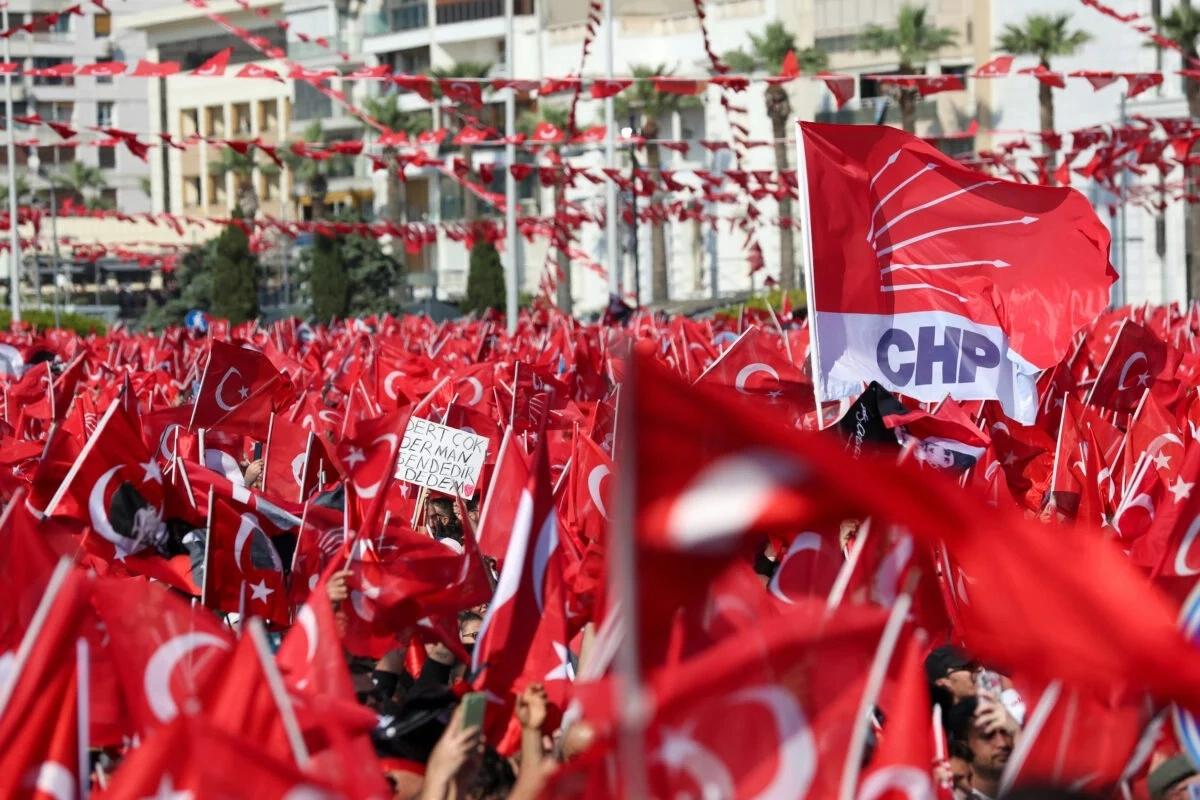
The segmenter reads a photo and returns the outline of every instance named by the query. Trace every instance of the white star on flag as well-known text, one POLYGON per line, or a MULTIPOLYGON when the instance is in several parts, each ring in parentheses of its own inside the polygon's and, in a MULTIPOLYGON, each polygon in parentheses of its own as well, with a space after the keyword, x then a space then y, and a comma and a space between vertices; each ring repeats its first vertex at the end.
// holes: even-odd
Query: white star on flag
POLYGON ((248 584, 252 592, 252 599, 266 603, 269 596, 275 591, 267 587, 264 580, 260 580, 258 584, 248 584))
POLYGON ((349 452, 345 460, 347 467, 350 468, 365 461, 365 456, 361 448, 356 447, 352 447, 349 452))
POLYGON ((1168 489, 1174 496, 1175 503, 1179 503, 1186 499, 1190 496, 1190 492, 1194 484, 1183 481, 1182 476, 1178 477, 1173 485, 1168 486, 1168 489))
POLYGON ((558 658, 562 663, 545 675, 544 680, 548 681, 553 680, 574 680, 575 676, 574 669, 570 661, 570 652, 566 646, 557 642, 553 642, 553 647, 558 658))
POLYGON ((152 458, 146 462, 140 464, 144 471, 145 475, 144 479, 147 481, 153 481, 162 484, 162 473, 156 461, 152 458))
POLYGON ((239 389, 239 394, 242 399, 243 400, 247 399, 250 393, 247 387, 243 386, 239 389))
POLYGON ((174 790, 172 778, 168 775, 164 775, 154 795, 144 800, 194 800, 194 794, 188 790, 174 790))
POLYGON ((1152 460, 1156 468, 1160 470, 1169 468, 1170 464, 1170 456, 1164 454, 1160 451, 1152 460))

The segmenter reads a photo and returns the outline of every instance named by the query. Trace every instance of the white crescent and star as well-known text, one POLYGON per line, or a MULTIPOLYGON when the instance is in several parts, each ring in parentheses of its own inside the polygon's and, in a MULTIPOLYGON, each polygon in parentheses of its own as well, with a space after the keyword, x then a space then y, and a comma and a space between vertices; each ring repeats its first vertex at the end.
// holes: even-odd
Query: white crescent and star
POLYGON ((319 637, 316 616, 310 605, 304 604, 297 613, 296 620, 303 630, 306 638, 306 661, 311 663, 316 655, 319 637))
POLYGON ((304 483, 304 474, 306 463, 306 453, 301 453, 292 460, 291 467, 293 477, 298 488, 303 489, 304 483))
POLYGON ((483 399, 484 393, 482 384, 477 378, 469 377, 463 380, 472 386, 473 392, 472 398, 466 404, 471 406, 475 406, 483 399))
POLYGON ((392 400, 398 400, 399 393, 395 386, 396 380, 404 377, 403 373, 399 371, 391 371, 384 379, 384 386, 385 394, 392 400))
POLYGON ((771 714, 776 730, 778 767, 768 786, 757 795, 756 800, 773 800, 777 798, 807 796, 817 772, 818 754, 815 739, 803 710, 793 694, 779 686, 763 685, 742 690, 729 697, 729 703, 752 703, 760 705, 771 714))
POLYGON ((211 647, 223 650, 229 649, 229 643, 217 635, 199 631, 191 631, 170 638, 156 649, 148 661, 143 678, 143 691, 152 712, 159 721, 165 723, 171 721, 179 712, 170 687, 171 676, 178 663, 197 649, 211 647))
POLYGON ((777 381, 779 381, 779 375, 773 368, 760 362, 755 362, 742 368, 737 375, 735 381, 735 389, 744 394, 748 393, 745 387, 748 380, 751 376, 759 372, 763 372, 769 375, 777 381))
MULTIPOLYGON (((1126 379, 1133 364, 1139 360, 1148 364, 1147 356, 1143 353, 1139 352, 1130 356, 1125 362, 1120 373, 1117 390, 1124 391, 1134 387, 1126 385, 1126 379)), ((1138 384, 1145 385, 1139 376, 1138 384)), ((1148 373, 1141 374, 1148 376, 1148 373)))
MULTIPOLYGON (((388 476, 385 474, 375 483, 367 487, 363 487, 355 481, 355 487, 360 498, 369 500, 375 497, 384 483, 388 476)), ((376 438, 372 444, 377 445, 382 443, 386 443, 393 448, 399 448, 399 438, 396 434, 388 433, 376 438)))
POLYGON ((236 401, 233 405, 229 405, 224 398, 224 394, 225 384, 231 376, 235 374, 241 377, 239 370, 236 368, 230 368, 221 379, 216 388, 215 395, 215 403, 224 411, 231 412, 244 402, 250 394, 244 385, 238 392, 240 399, 236 401))
POLYGON ((25 787, 49 796, 57 800, 75 800, 77 795, 76 788, 76 777, 66 766, 54 761, 44 761, 35 769, 30 770, 24 782, 25 787))
POLYGON ((234 550, 234 556, 235 564, 243 575, 245 571, 242 562, 242 556, 244 547, 246 543, 254 533, 257 528, 256 521, 252 515, 244 512, 241 516, 239 527, 235 537, 234 550))
POLYGON ((780 588, 778 580, 789 560, 799 553, 807 551, 820 552, 822 545, 822 536, 812 531, 802 533, 795 538, 784 556, 780 561, 774 575, 768 585, 769 591, 777 598, 789 604, 795 603, 780 588))
POLYGON ((125 539, 113 528, 106 505, 107 489, 110 482, 121 466, 115 466, 106 471, 95 484, 89 496, 88 507, 91 525, 99 534, 116 546, 119 554, 125 552, 123 546, 125 539))

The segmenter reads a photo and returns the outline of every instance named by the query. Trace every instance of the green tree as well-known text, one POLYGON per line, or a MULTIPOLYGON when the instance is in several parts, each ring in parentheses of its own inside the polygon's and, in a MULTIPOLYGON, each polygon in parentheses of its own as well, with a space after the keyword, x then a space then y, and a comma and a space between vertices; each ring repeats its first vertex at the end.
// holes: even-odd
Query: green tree
POLYGON ((280 174, 280 168, 272 161, 260 162, 256 155, 257 147, 249 144, 245 153, 228 146, 221 149, 217 157, 209 162, 209 171, 213 176, 223 178, 228 174, 233 174, 235 189, 235 204, 242 212, 246 218, 254 218, 260 204, 253 180, 255 168, 266 177, 280 174))
POLYGON ((313 241, 311 256, 311 266, 309 278, 312 300, 313 315, 322 323, 329 323, 334 317, 345 318, 349 309, 349 282, 346 267, 340 251, 340 243, 338 238, 316 234, 313 241))
MULTIPOLYGON (((9 198, 8 185, 7 181, 0 181, 0 213, 7 214, 9 198)), ((30 193, 30 187, 27 180, 19 174, 16 178, 16 191, 18 200, 23 196, 30 193)))
MULTIPOLYGON (((568 128, 570 113, 569 107, 561 105, 551 105, 540 101, 536 113, 526 111, 517 118, 517 131, 528 137, 532 136, 539 122, 545 122, 569 134, 568 128)), ((557 268, 563 277, 558 281, 556 304, 565 314, 573 314, 573 306, 570 261, 565 245, 569 242, 555 242, 557 268)), ((560 204, 563 183, 561 177, 551 186, 550 213, 556 212, 560 204)), ((551 149, 557 154, 561 154, 561 145, 552 145, 551 149)), ((547 216, 544 209, 541 216, 547 216)), ((511 175, 506 179, 513 179, 511 175)))
MULTIPOLYGON (((428 111, 409 113, 402 110, 399 105, 399 94, 391 93, 378 97, 368 98, 364 103, 364 113, 384 127, 388 133, 404 133, 410 138, 415 138, 419 132, 432 128, 432 113, 428 111)), ((408 223, 407 194, 407 184, 400 176, 400 166, 397 162, 398 148, 386 145, 382 150, 381 157, 387 165, 386 184, 386 218, 394 224, 401 225, 408 223)), ((370 133, 378 133, 377 128, 364 124, 364 129, 370 133)))
POLYGON ((349 284, 348 312, 352 316, 364 316, 387 313, 396 314, 400 313, 399 292, 405 281, 405 266, 395 253, 386 253, 376 237, 353 235, 343 237, 339 243, 340 255, 346 267, 349 284))
POLYGON ((216 258, 218 238, 213 238, 189 248, 179 260, 173 273, 164 277, 165 288, 159 299, 151 297, 141 320, 141 325, 160 331, 169 326, 182 324, 187 314, 194 309, 210 313, 212 307, 213 265, 216 258))
MULTIPOLYGON (((640 64, 632 67, 634 82, 630 88, 615 98, 615 114, 619 121, 627 119, 633 114, 640 113, 641 119, 640 135, 646 140, 646 167, 656 181, 661 172, 661 151, 658 142, 663 121, 668 122, 674 114, 685 109, 701 107, 703 102, 697 97, 658 91, 652 78, 673 74, 664 63, 653 66, 640 64)), ((652 300, 656 303, 666 303, 669 298, 669 277, 667 268, 666 237, 662 222, 657 219, 651 223, 652 300)), ((655 202, 661 199, 656 191, 650 201, 655 202)))
MULTIPOLYGON (((1193 7, 1190 0, 1180 0, 1167 15, 1155 19, 1160 35, 1173 41, 1181 48, 1184 62, 1191 63, 1199 57, 1197 43, 1200 38, 1200 12, 1193 7)), ((1188 298, 1196 300, 1200 295, 1200 203, 1188 199, 1191 233, 1187 264, 1188 298)), ((1185 94, 1190 119, 1200 118, 1200 83, 1191 79, 1184 81, 1185 94)), ((1194 197, 1200 184, 1200 168, 1189 166, 1187 197, 1194 197)))
MULTIPOLYGON (((430 76, 436 80, 473 79, 480 79, 488 77, 493 65, 487 62, 459 61, 449 68, 435 68, 430 71, 430 76)), ((464 189, 462 193, 463 200, 462 209, 462 218, 468 225, 478 218, 478 199, 474 193, 464 189)), ((473 149, 472 145, 462 144, 459 149, 466 164, 467 171, 464 181, 475 183, 475 173, 473 167, 473 149)), ((452 125, 446 126, 457 133, 465 126, 460 114, 453 114, 452 125)), ((459 104, 451 103, 450 108, 457 111, 459 104)), ((476 112, 471 110, 472 115, 476 112)))
POLYGON ((499 253, 493 243, 480 239, 473 246, 470 255, 466 295, 459 308, 465 313, 482 312, 490 308, 504 313, 506 305, 506 292, 504 272, 499 253))
POLYGON ((60 173, 50 175, 49 180, 53 181, 56 187, 67 190, 77 202, 81 202, 88 210, 109 210, 114 204, 101 198, 99 194, 109 187, 102 171, 99 167, 74 160, 68 165, 66 170, 60 173))
MULTIPOLYGON (((865 28, 859 38, 859 47, 876 53, 893 52, 898 55, 900 73, 906 75, 918 73, 941 50, 954 44, 957 40, 957 32, 952 29, 935 27, 927 18, 927 7, 906 3, 900 8, 895 24, 889 28, 874 23, 865 28)), ((903 130, 915 134, 917 89, 912 87, 900 87, 899 92, 899 103, 903 130)))
MULTIPOLYGON (((780 74, 788 53, 794 53, 802 72, 811 74, 828 68, 828 55, 818 48, 798 48, 793 34, 781 21, 771 21, 760 35, 749 33, 751 47, 749 52, 739 49, 726 53, 722 59, 737 72, 750 73, 762 70, 774 75, 780 74)), ((776 169, 781 173, 789 168, 788 124, 792 113, 789 95, 783 83, 767 82, 765 90, 765 107, 772 126, 774 140, 776 169)), ((797 286, 794 239, 794 226, 779 225, 781 266, 780 284, 783 291, 797 286)), ((779 200, 779 216, 783 219, 793 219, 792 199, 790 193, 779 200)))
MULTIPOLYGON (((1014 55, 1032 55, 1036 57, 1041 67, 1049 70, 1052 57, 1072 55, 1092 38, 1090 34, 1081 30, 1069 30, 1070 14, 1030 14, 1021 25, 1007 24, 999 37, 998 48, 1014 55)), ((1041 131, 1053 132, 1055 128, 1052 87, 1039 81, 1038 90, 1041 131)), ((1055 156, 1052 150, 1046 149, 1049 155, 1048 170, 1053 175, 1055 156)))
MULTIPOLYGON (((257 318, 259 313, 258 294, 258 283, 260 266, 255 255, 251 253, 247 234, 239 225, 231 223, 227 225, 218 238, 212 269, 212 301, 211 312, 214 317, 228 319, 233 325, 257 318)), ((233 221, 240 221, 243 217, 241 207, 235 207, 232 213, 233 221)))

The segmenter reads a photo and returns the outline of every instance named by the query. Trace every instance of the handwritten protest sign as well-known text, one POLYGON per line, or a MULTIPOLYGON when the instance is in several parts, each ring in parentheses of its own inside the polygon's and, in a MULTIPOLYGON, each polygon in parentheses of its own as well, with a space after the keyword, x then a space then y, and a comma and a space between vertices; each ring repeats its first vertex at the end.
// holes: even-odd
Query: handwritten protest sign
POLYGON ((396 478, 436 491, 465 498, 471 497, 475 492, 482 466, 490 443, 487 437, 449 427, 422 419, 412 418, 408 423, 402 444, 396 478))

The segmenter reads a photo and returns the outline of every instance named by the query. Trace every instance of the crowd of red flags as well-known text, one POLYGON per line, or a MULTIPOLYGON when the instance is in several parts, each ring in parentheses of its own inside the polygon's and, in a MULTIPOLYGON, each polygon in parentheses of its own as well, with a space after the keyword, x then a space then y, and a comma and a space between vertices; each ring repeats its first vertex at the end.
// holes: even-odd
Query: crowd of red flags
POLYGON ((129 749, 98 797, 140 797, 167 788, 213 797, 230 790, 205 764, 217 758, 260 797, 282 797, 299 785, 345 797, 384 797, 369 735, 375 718, 356 703, 343 652, 372 657, 441 640, 471 666, 459 690, 488 691, 487 739, 504 752, 512 749, 512 697, 530 684, 544 685, 557 721, 581 714, 598 730, 596 746, 554 778, 549 793, 624 796, 642 784, 656 797, 707 789, 728 796, 830 797, 891 786, 905 767, 927 777, 936 743, 917 663, 933 645, 956 641, 1010 676, 1044 720, 1012 780, 1142 786, 1146 764, 1133 755, 1170 703, 1200 711, 1200 661, 1174 619, 1200 568, 1195 549, 1200 453, 1197 377, 1200 306, 1123 308, 1103 315, 1073 338, 1067 358, 1040 375, 1037 421, 1021 426, 990 401, 922 404, 872 388, 869 403, 815 406, 807 325, 786 310, 701 321, 636 314, 623 325, 584 325, 544 309, 523 316, 511 337, 493 319, 437 325, 423 318, 375 318, 320 328, 294 322, 211 326, 212 334, 16 332, 5 337, 9 355, 31 365, 2 379, 0 550, 0 789, 7 796, 91 786, 88 748, 129 749), (422 489, 394 479, 406 426, 413 417, 471 429, 491 440, 477 494, 483 513, 459 552, 429 537, 420 521, 422 489), (865 697, 889 711, 875 755, 860 773, 854 758, 865 697), (961 442, 977 460, 943 469, 919 454, 925 442, 961 442), (471 655, 457 641, 456 612, 490 606, 471 655), (340 628, 325 587, 331 571, 350 569, 340 628), (263 489, 244 486, 239 472, 259 443, 266 460, 263 489), (622 689, 621 648, 632 645, 645 695, 622 689), (584 628, 595 631, 595 653, 575 676, 584 628), (652 698, 633 727, 628 697, 652 698), (777 562, 769 583, 755 571, 755 558, 777 562), (628 760, 622 738, 639 740, 641 759, 628 760), (845 520, 859 523, 852 542, 838 535, 845 520), (284 633, 274 656, 265 633, 284 633), (341 503, 319 502, 337 488, 341 503))

